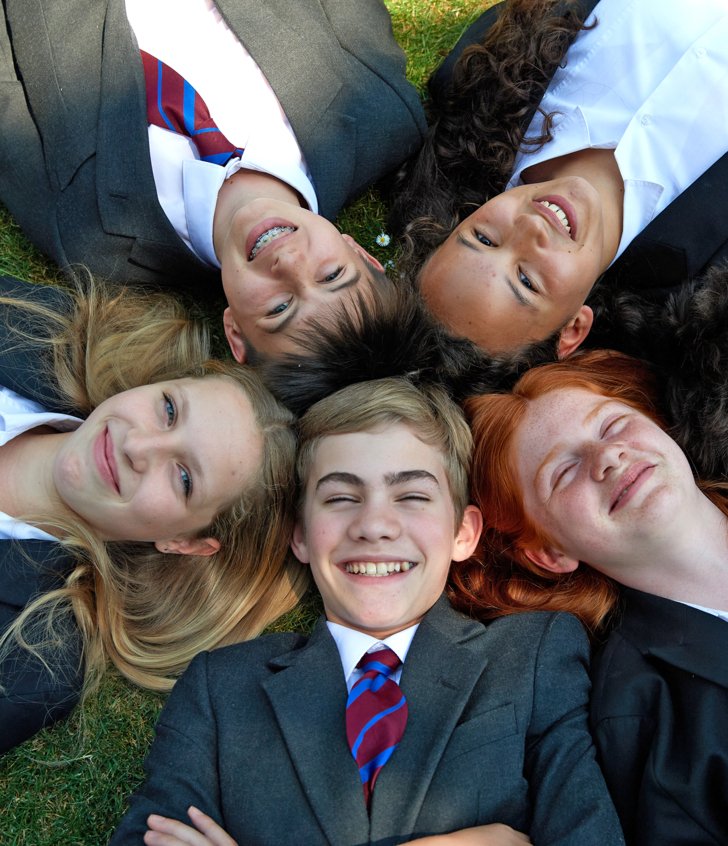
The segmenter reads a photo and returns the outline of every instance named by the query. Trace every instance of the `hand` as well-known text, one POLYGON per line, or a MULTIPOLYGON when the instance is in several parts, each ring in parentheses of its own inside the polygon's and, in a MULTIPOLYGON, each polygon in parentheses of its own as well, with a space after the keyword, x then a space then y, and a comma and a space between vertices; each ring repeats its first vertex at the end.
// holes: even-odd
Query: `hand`
POLYGON ((530 839, 526 834, 519 832, 504 824, 491 824, 459 830, 445 835, 439 835, 417 839, 409 842, 409 846, 521 846, 532 843, 530 839))
POLYGON ((237 846, 236 842, 211 818, 195 807, 191 805, 188 809, 188 814, 193 825, 191 826, 176 820, 153 814, 147 818, 148 829, 143 838, 146 846, 237 846))

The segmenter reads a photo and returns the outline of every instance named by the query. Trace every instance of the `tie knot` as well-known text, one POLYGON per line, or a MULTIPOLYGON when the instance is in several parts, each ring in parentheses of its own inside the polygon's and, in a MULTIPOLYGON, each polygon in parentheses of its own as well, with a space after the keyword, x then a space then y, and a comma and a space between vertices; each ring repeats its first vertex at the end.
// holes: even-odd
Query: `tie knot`
POLYGON ((365 653, 357 664, 357 668, 366 673, 372 672, 381 674, 388 678, 401 664, 401 661, 393 650, 386 646, 385 648, 372 652, 365 653))

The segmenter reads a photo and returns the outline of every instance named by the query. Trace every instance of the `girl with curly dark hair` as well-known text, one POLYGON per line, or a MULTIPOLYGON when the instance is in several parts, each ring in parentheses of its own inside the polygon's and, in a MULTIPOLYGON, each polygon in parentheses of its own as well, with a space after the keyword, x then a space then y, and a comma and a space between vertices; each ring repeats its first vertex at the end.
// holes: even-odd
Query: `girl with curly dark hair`
POLYGON ((407 272, 416 277, 428 307, 449 329, 492 351, 506 350, 557 333, 562 357, 576 349, 590 330, 593 314, 585 301, 596 280, 605 273, 614 283, 669 289, 728 251, 728 231, 716 221, 716 205, 728 180, 728 134, 720 97, 715 97, 728 76, 724 39, 728 30, 728 8, 718 0, 703 1, 687 14, 674 0, 602 0, 598 3, 548 0, 508 0, 489 10, 471 27, 431 83, 434 119, 426 145, 402 176, 393 214, 408 243, 407 272))

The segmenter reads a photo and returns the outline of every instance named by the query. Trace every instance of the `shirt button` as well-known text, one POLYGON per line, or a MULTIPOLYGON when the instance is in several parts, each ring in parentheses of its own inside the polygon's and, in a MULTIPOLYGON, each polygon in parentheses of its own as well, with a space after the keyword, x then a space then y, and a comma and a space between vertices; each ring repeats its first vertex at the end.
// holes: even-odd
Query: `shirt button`
POLYGON ((646 114, 641 117, 640 122, 643 126, 648 126, 651 122, 651 116, 647 114, 646 114))
POLYGON ((702 47, 699 47, 695 49, 694 54, 698 59, 702 59, 705 57, 706 53, 706 48, 702 47))

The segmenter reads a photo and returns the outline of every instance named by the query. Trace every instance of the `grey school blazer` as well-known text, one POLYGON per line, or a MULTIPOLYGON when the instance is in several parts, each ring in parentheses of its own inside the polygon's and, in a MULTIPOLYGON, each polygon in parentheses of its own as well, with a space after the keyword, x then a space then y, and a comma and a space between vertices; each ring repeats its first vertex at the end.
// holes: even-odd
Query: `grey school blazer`
MULTIPOLYGON (((2 0, 6 19, 0 18, 0 197, 30 239, 60 265, 79 262, 107 278, 178 285, 194 283, 196 291, 218 290, 218 274, 203 265, 179 239, 158 203, 149 156, 144 81, 138 49, 126 18, 124 0, 2 0)), ((390 16, 381 0, 216 0, 220 12, 265 73, 285 110, 311 170, 322 214, 332 219, 343 205, 396 166, 421 143, 425 122, 419 96, 404 76, 405 57, 392 35, 390 16)))
POLYGON ((112 841, 112 846, 141 843, 147 815, 154 812, 186 821, 186 808, 192 803, 216 819, 239 844, 339 846, 399 844, 419 836, 501 821, 530 834, 534 844, 622 845, 621 829, 596 760, 587 724, 588 642, 582 626, 570 614, 524 613, 481 625, 454 611, 443 597, 425 616, 415 635, 403 669, 401 686, 408 700, 409 716, 403 739, 379 776, 368 817, 355 762, 347 745, 345 727, 346 686, 338 651, 322 618, 309 639, 291 633, 268 636, 199 656, 175 687, 156 728, 157 735, 146 763, 147 778, 112 841))

